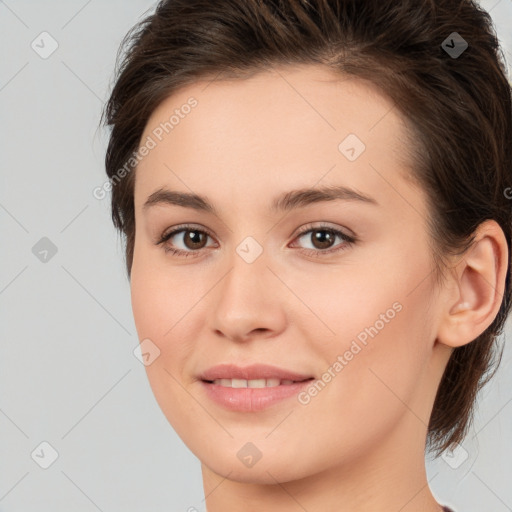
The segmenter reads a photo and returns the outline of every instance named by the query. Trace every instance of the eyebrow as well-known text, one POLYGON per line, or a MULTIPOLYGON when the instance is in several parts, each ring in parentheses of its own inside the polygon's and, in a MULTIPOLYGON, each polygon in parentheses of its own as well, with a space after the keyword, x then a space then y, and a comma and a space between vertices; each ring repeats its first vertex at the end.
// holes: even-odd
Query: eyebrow
MULTIPOLYGON (((282 211, 284 212, 303 207, 316 203, 335 200, 355 201, 379 206, 379 203, 372 197, 364 194, 354 189, 342 185, 338 186, 326 186, 314 188, 304 188, 287 192, 275 198, 270 207, 270 210, 275 213, 282 211)), ((155 205, 174 205, 189 208, 214 214, 218 214, 215 207, 206 197, 194 193, 190 193, 174 191, 164 188, 160 188, 151 194, 147 199, 143 206, 144 211, 155 205)))

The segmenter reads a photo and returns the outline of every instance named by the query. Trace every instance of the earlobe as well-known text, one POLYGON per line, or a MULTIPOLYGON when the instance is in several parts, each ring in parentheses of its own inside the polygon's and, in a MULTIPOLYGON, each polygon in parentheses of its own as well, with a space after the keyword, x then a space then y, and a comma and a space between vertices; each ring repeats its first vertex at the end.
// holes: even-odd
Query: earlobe
POLYGON ((437 338, 439 342, 455 348, 469 343, 478 337, 493 322, 500 308, 505 288, 505 280, 509 262, 508 248, 504 234, 499 225, 494 220, 488 220, 481 224, 477 230, 472 244, 460 258, 453 269, 451 285, 456 291, 455 300, 452 293, 446 303, 446 307, 440 323, 437 338))

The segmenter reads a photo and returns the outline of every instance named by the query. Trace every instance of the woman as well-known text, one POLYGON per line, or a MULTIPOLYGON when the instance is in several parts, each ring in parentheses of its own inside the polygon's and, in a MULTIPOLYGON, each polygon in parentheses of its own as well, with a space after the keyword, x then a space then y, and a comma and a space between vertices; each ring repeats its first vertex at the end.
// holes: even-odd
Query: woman
POLYGON ((511 95, 490 17, 473 2, 457 0, 387 2, 342 0, 165 0, 127 36, 124 56, 104 116, 112 130, 105 164, 111 183, 113 221, 126 240, 126 266, 131 285, 133 312, 150 383, 161 409, 182 440, 201 461, 207 512, 325 510, 341 512, 437 512, 444 509, 430 491, 425 470, 425 448, 438 455, 462 442, 470 424, 476 395, 493 367, 496 340, 510 311, 510 285, 512 120, 511 95))

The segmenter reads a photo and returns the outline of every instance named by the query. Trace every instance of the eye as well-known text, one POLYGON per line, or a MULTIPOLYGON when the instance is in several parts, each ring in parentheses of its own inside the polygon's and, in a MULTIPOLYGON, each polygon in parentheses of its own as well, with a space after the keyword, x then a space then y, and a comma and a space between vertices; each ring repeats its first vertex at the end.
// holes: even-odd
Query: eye
POLYGON ((186 226, 179 226, 168 232, 163 234, 157 243, 157 245, 162 244, 165 252, 187 257, 190 256, 195 256, 199 253, 201 249, 205 248, 205 242, 210 235, 207 231, 188 225, 186 226), (175 248, 176 242, 181 243, 183 248, 175 248), (170 240, 173 244, 167 244, 170 240))
MULTIPOLYGON (((206 244, 208 237, 213 238, 207 230, 188 225, 182 225, 176 227, 169 232, 165 232, 156 243, 158 245, 163 245, 164 251, 178 256, 193 257, 200 255, 202 250, 208 247, 206 244)), ((344 233, 342 231, 326 225, 311 227, 308 224, 297 236, 294 240, 303 238, 308 239, 305 235, 309 235, 309 240, 312 247, 306 247, 301 250, 304 254, 315 256, 321 256, 345 250, 357 241, 355 237, 344 233), (342 242, 333 246, 337 238, 342 242)))
POLYGON ((320 225, 321 226, 310 227, 300 232, 296 239, 304 238, 310 242, 310 246, 301 251, 308 255, 317 256, 338 252, 346 249, 356 242, 356 238, 330 226, 320 225), (343 243, 333 246, 337 238, 343 243))

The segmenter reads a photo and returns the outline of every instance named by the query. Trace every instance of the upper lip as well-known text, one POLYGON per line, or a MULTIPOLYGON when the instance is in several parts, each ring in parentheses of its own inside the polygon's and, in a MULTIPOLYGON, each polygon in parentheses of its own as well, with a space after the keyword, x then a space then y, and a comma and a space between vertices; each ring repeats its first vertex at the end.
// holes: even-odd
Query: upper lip
POLYGON ((199 379, 206 381, 211 381, 219 379, 243 379, 247 380, 276 378, 281 380, 304 381, 313 377, 310 375, 302 374, 274 366, 262 364, 255 364, 248 366, 242 367, 231 364, 221 364, 210 368, 200 374, 199 379))

